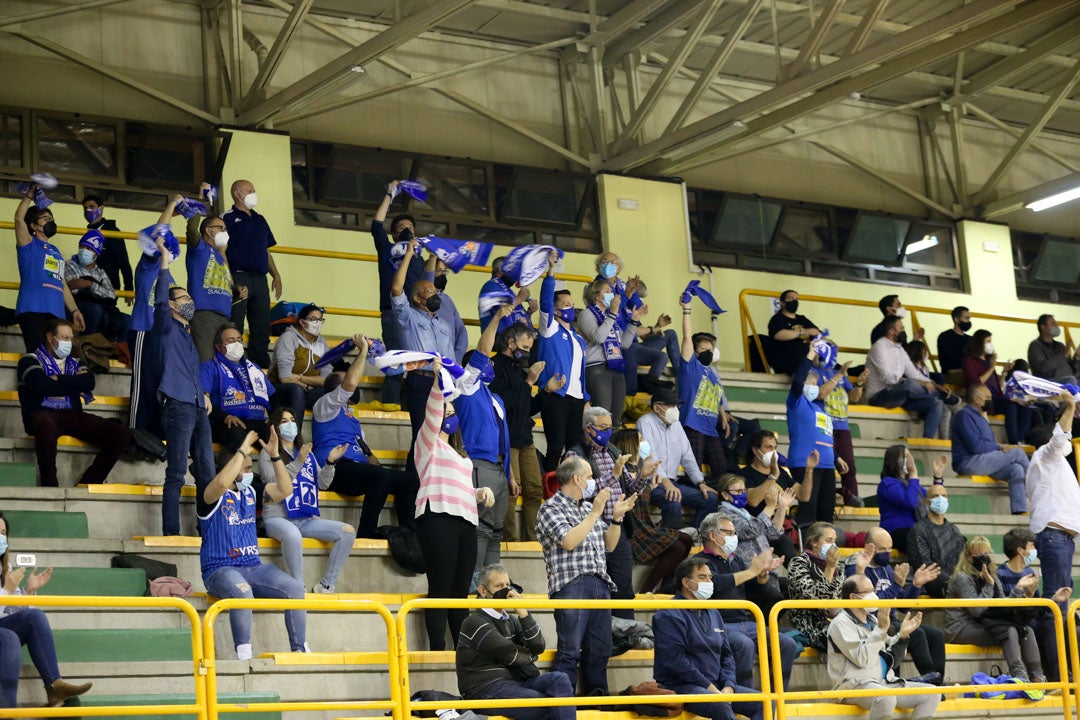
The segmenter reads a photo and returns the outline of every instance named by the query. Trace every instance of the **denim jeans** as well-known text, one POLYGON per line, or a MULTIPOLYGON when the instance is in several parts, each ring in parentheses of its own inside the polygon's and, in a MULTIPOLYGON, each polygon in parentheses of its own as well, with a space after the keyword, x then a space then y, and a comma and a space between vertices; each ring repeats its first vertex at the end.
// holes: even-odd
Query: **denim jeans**
MULTIPOLYGON (((579 670, 579 659, 583 694, 589 694, 598 689, 608 695, 607 667, 612 651, 611 610, 560 609, 553 611, 557 634, 557 648, 550 672, 562 672, 570 682, 571 687, 576 687, 579 670)), ((606 581, 595 575, 578 576, 552 595, 552 599, 610 599, 610 589, 606 581)))
MULTIPOLYGON (((570 697, 574 696, 574 688, 565 674, 555 671, 521 681, 499 679, 486 686, 476 693, 467 699, 508 699, 570 697)), ((577 708, 570 706, 556 707, 503 708, 491 709, 490 713, 507 717, 513 720, 576 720, 577 708)))
POLYGON ((10 630, 0 629, 0 707, 11 708, 17 707, 17 694, 21 664, 21 646, 18 636, 10 630))
MULTIPOLYGON (((253 566, 228 566, 215 569, 203 578, 207 593, 222 598, 252 598, 303 599, 305 595, 304 585, 275 566, 261 563, 253 566)), ((300 610, 284 611, 285 623, 291 651, 304 651, 306 635, 306 611, 300 610)), ((251 634, 252 614, 251 610, 230 610, 229 617, 235 646, 250 644, 251 634)))
MULTIPOLYGON (((735 720, 736 713, 745 716, 751 720, 761 720, 764 716, 762 702, 754 702, 736 701, 734 702, 694 702, 684 704, 685 710, 712 720, 735 720)), ((664 687, 673 691, 678 694, 698 694, 711 692, 706 688, 691 684, 680 684, 664 683, 664 687)), ((744 693, 757 693, 755 689, 736 685, 733 689, 735 694, 744 693)), ((719 685, 721 680, 717 679, 713 685, 719 685)))
POLYGON ((292 577, 304 584, 303 569, 302 538, 311 538, 333 543, 329 556, 329 562, 321 581, 326 586, 334 586, 344 565, 348 560, 356 535, 355 528, 340 522, 314 517, 298 519, 278 518, 265 518, 266 535, 279 541, 281 545, 282 554, 287 570, 292 577))
MULTIPOLYGON (((58 667, 51 627, 45 613, 36 608, 27 607, 0 618, 0 631, 4 630, 13 632, 17 636, 19 644, 26 645, 32 661, 46 687, 50 686, 61 677, 58 667)), ((6 654, 7 648, 5 643, 4 651, 6 654)), ((18 671, 14 677, 18 678, 18 671)), ((21 649, 19 653, 21 659, 21 649)))
POLYGON ((1008 481, 1009 486, 1011 513, 1027 512, 1027 504, 1025 479, 1029 461, 1025 452, 1017 447, 1006 451, 1002 450, 972 455, 956 466, 958 472, 965 475, 988 475, 996 479, 1008 481))
MULTIPOLYGON (((756 623, 751 621, 725 622, 728 640, 732 647, 735 656, 737 673, 737 681, 741 685, 749 686, 753 677, 753 670, 757 665, 757 634, 756 623)), ((790 688, 790 679, 796 651, 795 641, 788 635, 781 632, 780 637, 781 664, 784 689, 790 688)))
POLYGON ((662 523, 664 527, 679 529, 686 526, 682 516, 682 508, 687 507, 696 510, 691 525, 696 528, 707 515, 715 511, 718 505, 718 496, 712 493, 707 497, 698 489, 678 481, 675 485, 682 494, 681 501, 671 501, 666 499, 664 485, 658 485, 650 494, 650 502, 660 508, 662 516, 662 523))
POLYGON ((901 407, 925 416, 923 438, 936 438, 941 420, 944 404, 941 398, 934 392, 929 391, 917 381, 912 379, 906 379, 894 385, 884 388, 869 399, 869 404, 880 407, 886 407, 890 408, 901 407))
POLYGON ((167 463, 162 503, 162 526, 164 535, 180 535, 180 494, 186 478, 189 452, 192 459, 192 468, 197 487, 204 487, 215 477, 215 469, 210 422, 203 407, 166 397, 162 407, 161 415, 167 446, 167 463))
MULTIPOLYGON (((1075 551, 1075 539, 1061 530, 1048 526, 1036 535, 1036 547, 1043 578, 1043 597, 1050 598, 1059 588, 1066 587, 1073 588, 1072 569, 1073 556, 1075 551)), ((1068 602, 1060 604, 1064 616, 1068 602)))
MULTIPOLYGON (((641 340, 641 345, 646 348, 664 351, 671 365, 673 374, 677 374, 682 361, 681 346, 678 334, 673 329, 665 329, 659 334, 650 335, 641 340)), ((666 364, 662 358, 653 363, 649 373, 655 377, 659 377, 662 373, 666 364)))
POLYGON ((651 335, 639 342, 635 342, 623 352, 626 363, 626 396, 635 395, 638 390, 638 367, 649 365, 649 376, 655 380, 659 379, 670 360, 673 374, 677 374, 681 361, 681 349, 678 336, 673 330, 667 329, 656 335, 651 335))

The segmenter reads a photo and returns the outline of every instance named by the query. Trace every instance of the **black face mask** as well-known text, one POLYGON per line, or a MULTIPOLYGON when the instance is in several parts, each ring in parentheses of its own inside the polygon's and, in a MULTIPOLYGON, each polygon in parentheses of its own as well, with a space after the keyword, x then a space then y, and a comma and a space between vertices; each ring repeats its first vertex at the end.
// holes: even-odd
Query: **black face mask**
POLYGON ((906 345, 908 341, 906 331, 902 331, 897 337, 897 342, 903 345, 906 345))
POLYGON ((529 365, 529 352, 519 348, 512 350, 512 355, 515 361, 520 365, 529 365))
POLYGON ((53 221, 49 221, 43 225, 43 232, 46 237, 50 238, 54 236, 57 232, 57 224, 53 221))
POLYGON ((701 352, 697 354, 697 358, 702 365, 707 366, 711 365, 713 358, 713 350, 707 350, 701 352))
POLYGON ((433 295, 426 300, 424 304, 429 311, 433 313, 437 312, 441 306, 441 297, 437 295, 433 295))
POLYGON ((406 242, 414 237, 413 232, 408 228, 404 228, 398 233, 397 240, 400 242, 406 242))
POLYGON ((972 558, 972 565, 976 571, 980 571, 989 565, 991 560, 989 555, 980 555, 972 558))
POLYGON ((784 308, 787 312, 796 313, 799 307, 799 300, 791 300, 784 303, 784 308))
POLYGON ((965 333, 971 329, 972 325, 971 321, 963 322, 963 321, 958 323, 958 326, 961 331, 965 333))
POLYGON ((447 275, 438 275, 434 278, 433 283, 437 290, 444 291, 447 285, 448 277, 447 275))
POLYGON ((508 598, 508 595, 511 589, 510 587, 505 587, 491 594, 492 599, 500 600, 504 600, 508 598))

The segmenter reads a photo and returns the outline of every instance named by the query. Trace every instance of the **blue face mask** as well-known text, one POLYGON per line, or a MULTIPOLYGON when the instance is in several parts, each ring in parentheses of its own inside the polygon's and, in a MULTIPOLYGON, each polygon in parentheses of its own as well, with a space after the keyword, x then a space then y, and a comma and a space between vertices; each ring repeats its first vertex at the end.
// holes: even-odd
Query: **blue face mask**
POLYGON ((610 441, 613 431, 611 428, 603 429, 591 428, 593 441, 600 447, 606 447, 610 441))
POLYGON ((935 514, 944 515, 947 513, 949 505, 948 498, 944 496, 936 496, 930 500, 929 507, 935 514))
POLYGON ((251 487, 253 481, 254 475, 252 472, 243 472, 236 482, 238 492, 241 492, 251 487))
POLYGON ((279 436, 288 442, 292 442, 298 435, 298 427, 295 421, 289 421, 281 424, 278 429, 279 436))
POLYGON ((613 301, 614 297, 614 293, 610 292, 605 292, 602 297, 602 302, 605 307, 610 307, 613 301))
POLYGON ((6 535, 0 535, 0 556, 7 552, 8 548, 8 539, 6 535))
POLYGON ((730 493, 731 497, 730 504, 737 508, 745 508, 747 504, 747 493, 744 491, 738 494, 730 493))
POLYGON ((639 444, 639 457, 643 460, 649 457, 651 453, 651 446, 648 441, 642 440, 639 444))
POLYGON ((809 401, 813 402, 817 400, 819 396, 819 388, 817 385, 805 384, 803 387, 803 394, 809 401))
POLYGON ((97 256, 94 252, 86 248, 81 248, 78 253, 78 262, 86 268, 95 262, 97 256))
POLYGON ((1029 566, 1034 564, 1038 559, 1037 550, 1033 548, 1025 554, 1024 558, 1024 562, 1025 566, 1029 566))
POLYGON ((448 435, 453 435, 458 431, 459 425, 459 419, 457 414, 444 418, 441 430, 448 435))
POLYGON ((826 561, 828 554, 835 545, 835 543, 824 543, 818 552, 819 558, 826 561))
POLYGON ((102 208, 98 207, 93 209, 84 209, 84 217, 88 223, 93 223, 97 221, 101 217, 102 213, 102 208))
POLYGON ((586 487, 583 492, 583 499, 589 499, 593 498, 596 494, 597 490, 597 486, 595 478, 589 478, 587 481, 586 487))
POLYGON ((615 276, 617 271, 617 264, 610 262, 602 264, 599 271, 601 276, 605 279, 609 279, 615 276))
POLYGON ((556 311, 557 316, 568 324, 573 324, 576 319, 576 309, 572 307, 568 307, 556 311))

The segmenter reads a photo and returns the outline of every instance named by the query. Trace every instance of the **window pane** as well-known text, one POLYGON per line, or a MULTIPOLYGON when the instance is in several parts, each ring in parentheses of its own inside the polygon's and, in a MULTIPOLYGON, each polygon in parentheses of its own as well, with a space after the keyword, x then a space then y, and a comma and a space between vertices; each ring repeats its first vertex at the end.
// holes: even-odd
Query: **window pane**
POLYGON ((416 232, 418 236, 431 235, 435 235, 441 237, 448 237, 450 231, 449 224, 429 221, 418 220, 415 224, 416 232))
POLYGON ((309 164, 307 154, 309 144, 302 142, 291 142, 290 148, 292 175, 292 186, 294 200, 306 201, 311 200, 309 188, 310 182, 309 164))
POLYGON ((0 114, 0 165, 22 168, 23 163, 22 116, 15 114, 0 114))
POLYGON ((1044 236, 1039 234, 1025 233, 1015 231, 1011 233, 1014 267, 1026 281, 1030 269, 1038 258, 1043 242, 1044 236))
POLYGON ((814 274, 839 278, 859 280, 868 280, 870 277, 870 272, 868 268, 853 266, 848 266, 819 263, 812 263, 812 271, 814 274))
POLYGON ((509 245, 516 246, 536 243, 535 233, 527 231, 485 227, 465 224, 457 224, 455 231, 455 239, 473 240, 501 245, 509 245))
POLYGON ((97 177, 104 176, 117 177, 117 138, 115 126, 68 119, 38 117, 37 124, 38 169, 62 176, 72 174, 97 177))
POLYGON ((942 276, 935 276, 933 279, 933 284, 935 288, 942 289, 956 290, 958 291, 962 289, 961 282, 959 278, 946 277, 942 276))
POLYGON ((769 244, 783 208, 781 204, 757 199, 748 199, 729 196, 725 198, 716 226, 711 244, 729 246, 766 248, 769 244))
POLYGON ((597 253, 601 252, 601 244, 599 238, 591 238, 572 236, 545 234, 541 234, 539 242, 542 244, 553 245, 558 248, 568 252, 597 253))
POLYGON ((96 195, 102 198, 106 206, 115 207, 124 207, 157 211, 161 211, 168 201, 168 196, 163 194, 145 193, 92 187, 86 186, 84 190, 86 195, 96 195))
POLYGON ((860 213, 848 244, 845 259, 874 263, 891 264, 897 262, 911 224, 909 220, 860 213))
POLYGON ((774 249, 777 252, 790 255, 825 257, 834 257, 834 249, 829 215, 826 211, 792 207, 788 207, 785 211, 774 249))
POLYGON ((1033 280, 1070 285, 1075 284, 1080 276, 1080 242, 1062 238, 1047 238, 1044 245, 1040 258, 1033 274, 1033 280))
POLYGON ((802 274, 806 271, 803 261, 791 260, 783 260, 775 258, 763 258, 751 256, 742 256, 739 263, 745 268, 769 270, 775 272, 794 274, 802 274))
MULTIPOLYGON (((387 186, 391 181, 409 178, 412 160, 405 156, 339 144, 315 143, 313 147, 313 165, 315 169, 315 201, 359 205, 379 205, 385 195, 387 186)), ((407 194, 400 193, 394 203, 395 212, 403 212, 409 201, 407 194)))
POLYGON ((416 178, 428 188, 428 197, 425 207, 434 210, 474 216, 489 216, 486 173, 483 167, 439 162, 424 159, 420 161, 420 166, 416 178))
POLYGON ((128 184, 170 187, 191 188, 206 179, 212 151, 210 139, 182 132, 168 131, 135 123, 128 123, 125 128, 126 171, 128 184))
POLYGON ((901 283, 907 285, 930 287, 930 277, 922 274, 897 273, 881 270, 875 270, 874 275, 875 279, 887 282, 901 283))
POLYGON ((956 267, 952 238, 952 230, 945 227, 915 223, 911 231, 909 244, 905 248, 905 264, 918 264, 952 268, 956 267))
POLYGON ((500 215, 504 222, 529 222, 550 223, 576 227, 578 212, 589 182, 586 178, 533 171, 521 169, 517 174, 510 187, 500 194, 500 215))
POLYGON ((333 227, 357 228, 359 224, 359 215, 354 213, 294 207, 294 217, 296 224, 319 225, 333 227))

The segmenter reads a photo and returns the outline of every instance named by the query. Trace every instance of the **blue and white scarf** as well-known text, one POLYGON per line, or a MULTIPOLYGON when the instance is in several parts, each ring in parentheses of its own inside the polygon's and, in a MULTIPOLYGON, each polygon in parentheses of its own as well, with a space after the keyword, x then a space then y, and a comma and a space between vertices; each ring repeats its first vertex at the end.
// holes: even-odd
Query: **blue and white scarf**
MULTIPOLYGON (((47 376, 76 375, 79 371, 79 362, 74 358, 70 356, 64 360, 64 365, 62 369, 52 353, 43 342, 34 353, 47 376)), ((70 396, 51 396, 43 399, 41 406, 46 409, 59 410, 70 410, 73 406, 70 396)), ((93 402, 94 398, 92 393, 82 393, 83 402, 88 404, 93 402)))
POLYGON ((285 499, 285 505, 289 519, 301 519, 320 516, 319 506, 317 478, 320 468, 313 453, 309 452, 307 457, 294 478, 292 494, 285 499))
MULTIPOLYGON (((603 350, 607 366, 611 370, 620 373, 624 373, 626 368, 617 323, 613 323, 608 335, 603 342, 603 350)), ((603 325, 605 313, 594 304, 590 304, 587 308, 593 315, 599 325, 603 325)))

